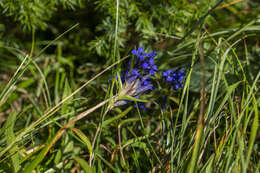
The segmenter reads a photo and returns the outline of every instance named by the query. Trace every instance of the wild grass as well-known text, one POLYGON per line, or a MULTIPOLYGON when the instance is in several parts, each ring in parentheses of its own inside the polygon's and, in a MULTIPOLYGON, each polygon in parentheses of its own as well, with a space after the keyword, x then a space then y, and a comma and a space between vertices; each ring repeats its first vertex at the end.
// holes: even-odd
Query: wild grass
MULTIPOLYGON (((78 24, 74 25, 43 48, 39 49, 35 40, 37 33, 32 33, 32 41, 31 50, 28 55, 21 50, 6 46, 0 47, 10 53, 12 58, 16 58, 20 61, 20 65, 15 66, 10 79, 0 91, 0 108, 2 112, 0 135, 0 172, 43 172, 47 173, 56 172, 201 172, 209 173, 214 172, 259 172, 259 114, 258 110, 260 105, 259 92, 259 82, 260 72, 252 67, 250 59, 255 58, 250 54, 247 38, 259 37, 260 26, 258 18, 239 27, 211 33, 203 24, 204 20, 210 13, 200 19, 196 28, 191 28, 189 34, 173 49, 167 50, 172 57, 157 59, 160 73, 168 66, 176 66, 183 63, 186 70, 186 76, 184 88, 173 93, 164 88, 159 82, 159 74, 154 77, 158 80, 157 89, 140 100, 129 97, 120 97, 118 88, 122 88, 122 84, 113 77, 123 71, 124 63, 132 59, 130 53, 123 57, 120 56, 118 37, 119 23, 119 1, 117 0, 116 13, 115 39, 112 45, 113 49, 109 66, 90 64, 89 68, 95 73, 86 78, 75 77, 75 65, 63 56, 60 38, 77 28, 78 24), (127 99, 147 102, 148 111, 142 111, 130 105, 110 109, 117 99, 127 99), (57 56, 47 56, 44 52, 51 46, 57 47, 57 56), (161 107, 162 103, 161 98, 165 95, 169 95, 168 105, 164 111, 161 107), (191 36, 194 30, 199 30, 197 37, 191 36)), ((164 35, 168 39, 177 39, 170 36, 164 35)), ((152 33, 158 35, 161 33, 152 33)))

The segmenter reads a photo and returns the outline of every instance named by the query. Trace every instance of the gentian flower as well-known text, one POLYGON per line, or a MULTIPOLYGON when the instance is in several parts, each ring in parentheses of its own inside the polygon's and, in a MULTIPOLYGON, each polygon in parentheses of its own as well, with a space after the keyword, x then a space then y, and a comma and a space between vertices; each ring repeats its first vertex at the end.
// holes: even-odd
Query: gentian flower
POLYGON ((143 55, 147 56, 145 57, 147 58, 139 59, 138 64, 139 68, 146 72, 147 73, 149 73, 152 77, 158 70, 158 69, 155 63, 154 62, 154 58, 156 55, 155 51, 150 52, 152 53, 144 53, 143 55))
MULTIPOLYGON (((151 83, 151 79, 150 77, 154 75, 158 70, 157 67, 154 62, 154 58, 156 55, 155 51, 150 52, 152 53, 147 53, 143 52, 143 49, 144 48, 140 47, 136 50, 132 50, 131 53, 137 57, 137 61, 134 64, 133 68, 130 71, 131 63, 130 61, 126 69, 122 75, 121 79, 123 86, 122 90, 120 91, 119 96, 130 96, 134 97, 139 98, 139 95, 149 92, 153 90, 153 84, 151 83)), ((122 105, 129 103, 129 101, 125 100, 117 100, 113 106, 114 107, 122 105)), ((141 102, 137 102, 138 108, 144 110, 146 109, 145 104, 141 102)))
POLYGON ((133 49, 131 53, 135 55, 141 60, 143 60, 145 55, 147 54, 145 53, 143 53, 143 47, 138 47, 138 48, 136 51, 134 48, 134 51, 133 49))
MULTIPOLYGON (((184 71, 179 68, 178 69, 174 71, 172 70, 171 69, 166 71, 162 72, 162 76, 165 80, 167 84, 168 83, 172 88, 173 86, 173 90, 175 90, 175 91, 179 89, 179 88, 183 88, 184 85, 183 84, 185 75, 185 71, 184 71)), ((162 108, 163 112, 166 108, 168 100, 168 96, 166 94, 163 99, 162 108)))
POLYGON ((165 78, 166 82, 169 83, 173 81, 174 80, 174 76, 176 75, 172 70, 168 70, 164 72, 162 72, 162 77, 165 78))
POLYGON ((168 84, 169 83, 173 84, 173 88, 174 90, 178 90, 179 88, 183 88, 183 82, 185 75, 185 71, 178 69, 174 71, 172 70, 168 70, 164 72, 162 72, 162 76, 165 80, 168 84))
MULTIPOLYGON (((133 103, 133 101, 125 100, 126 96, 130 96, 139 99, 139 96, 145 93, 151 92, 154 88, 153 84, 151 82, 151 76, 155 75, 158 69, 154 61, 154 59, 157 55, 155 51, 148 53, 144 51, 143 47, 138 47, 138 48, 131 51, 131 52, 137 59, 133 62, 130 61, 121 75, 116 77, 117 81, 120 77, 122 83, 122 87, 119 91, 118 96, 119 99, 115 100, 115 102, 111 108, 111 109, 118 106, 123 105, 130 103, 133 103)), ((178 90, 179 88, 183 88, 183 84, 185 76, 185 72, 179 68, 175 70, 169 70, 162 72, 162 76, 165 80, 174 90, 178 90)), ((145 103, 137 101, 137 107, 135 104, 134 107, 142 110, 146 110, 145 103)), ((163 104, 162 106, 163 110, 166 109, 166 106, 168 98, 166 95, 163 100, 163 104)))

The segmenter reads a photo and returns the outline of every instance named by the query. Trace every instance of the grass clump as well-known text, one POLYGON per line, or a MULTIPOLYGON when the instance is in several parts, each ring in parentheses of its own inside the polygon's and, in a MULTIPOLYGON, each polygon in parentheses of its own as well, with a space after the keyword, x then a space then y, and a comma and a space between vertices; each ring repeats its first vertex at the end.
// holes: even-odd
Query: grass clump
POLYGON ((259 39, 260 27, 258 2, 230 1, 202 1, 198 2, 180 1, 113 1, 109 0, 81 1, 32 1, 27 4, 24 0, 16 1, 21 7, 15 6, 15 2, 4 0, 0 5, 2 11, 0 29, 0 79, 0 172, 154 172, 259 172, 259 108, 260 104, 259 93, 259 39), (12 25, 10 21, 18 22, 12 25))

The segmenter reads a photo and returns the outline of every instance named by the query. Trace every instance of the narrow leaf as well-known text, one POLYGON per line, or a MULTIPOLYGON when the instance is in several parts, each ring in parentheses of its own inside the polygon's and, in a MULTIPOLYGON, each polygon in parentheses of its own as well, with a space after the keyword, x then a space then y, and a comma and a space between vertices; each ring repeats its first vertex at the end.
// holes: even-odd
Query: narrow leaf
POLYGON ((129 108, 125 110, 125 111, 114 117, 103 122, 102 126, 104 127, 105 126, 111 123, 112 122, 117 120, 123 117, 131 110, 132 110, 132 107, 129 107, 129 108))
POLYGON ((93 151, 91 143, 85 134, 80 130, 76 128, 69 128, 76 133, 81 139, 87 147, 89 151, 89 153, 91 156, 93 151))
MULTIPOLYGON (((16 118, 16 112, 13 112, 8 116, 6 124, 6 135, 5 133, 7 140, 7 146, 15 140, 14 127, 15 122, 16 118)), ((19 150, 17 144, 15 144, 9 151, 9 152, 11 155, 11 159, 13 168, 13 172, 17 172, 21 169, 20 162, 19 152, 16 152, 19 150)))
POLYGON ((92 173, 93 172, 91 168, 87 162, 83 159, 79 157, 75 156, 74 159, 75 161, 79 163, 79 165, 83 168, 86 173, 92 173))

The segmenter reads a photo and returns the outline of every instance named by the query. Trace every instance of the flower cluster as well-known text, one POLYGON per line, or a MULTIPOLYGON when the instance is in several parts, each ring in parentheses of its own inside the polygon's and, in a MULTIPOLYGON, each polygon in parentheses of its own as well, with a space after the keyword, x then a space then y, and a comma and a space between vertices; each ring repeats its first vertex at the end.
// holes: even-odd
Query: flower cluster
POLYGON ((183 88, 183 82, 185 75, 185 71, 181 70, 182 69, 178 69, 174 71, 172 70, 168 70, 164 72, 162 72, 162 76, 165 80, 168 84, 169 83, 173 84, 173 88, 174 90, 178 90, 179 88, 183 88))
MULTIPOLYGON (((157 55, 155 51, 153 51, 149 53, 144 52, 143 48, 142 47, 138 47, 138 49, 134 49, 131 53, 137 57, 137 60, 132 65, 131 60, 129 63, 123 74, 120 77, 122 84, 123 87, 119 94, 119 96, 130 96, 139 99, 139 95, 145 93, 152 91, 154 88, 153 84, 151 82, 151 76, 154 76, 158 69, 154 61, 154 59, 157 55)), ((174 71, 168 70, 162 73, 162 77, 164 78, 167 83, 169 83, 173 84, 173 89, 176 90, 180 88, 183 88, 183 81, 185 76, 185 72, 182 70, 178 69, 174 71)), ((114 103, 113 107, 114 107, 126 104, 130 102, 131 101, 125 100, 118 100, 114 103)), ((139 109, 146 110, 145 104, 142 102, 137 102, 137 105, 139 109)), ((116 77, 118 81, 118 76, 116 76, 116 77)))
POLYGON ((136 55, 138 59, 138 61, 136 65, 136 67, 142 70, 147 73, 149 73, 152 77, 158 70, 158 69, 154 62, 154 57, 157 55, 154 50, 150 53, 145 53, 144 54, 143 49, 144 48, 140 47, 136 50, 134 49, 131 53, 134 55, 136 55))
MULTIPOLYGON (((126 95, 138 98, 140 94, 149 92, 153 90, 154 88, 152 83, 151 82, 151 76, 152 76, 159 70, 154 62, 154 58, 156 54, 153 50, 151 53, 147 53, 143 52, 143 48, 139 47, 137 50, 133 50, 131 53, 137 57, 137 60, 131 69, 131 63, 130 61, 124 73, 120 78, 123 84, 123 89, 120 95, 126 95)), ((129 101, 124 100, 120 100, 115 103, 114 107, 129 103, 129 101)), ((144 103, 140 102, 137 102, 138 108, 144 110, 146 109, 144 103)))

